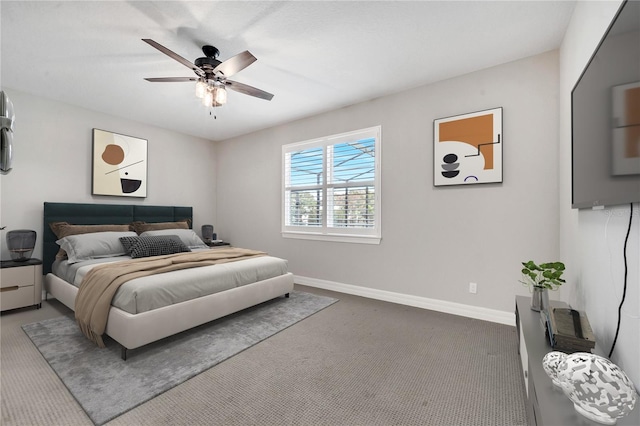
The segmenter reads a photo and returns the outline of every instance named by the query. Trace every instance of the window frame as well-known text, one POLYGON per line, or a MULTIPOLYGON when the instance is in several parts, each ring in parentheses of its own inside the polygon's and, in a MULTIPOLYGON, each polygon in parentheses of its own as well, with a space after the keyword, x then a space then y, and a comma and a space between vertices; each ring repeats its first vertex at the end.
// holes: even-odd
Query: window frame
POLYGON ((282 146, 281 189, 281 233, 284 238, 370 244, 380 244, 382 235, 381 230, 381 208, 382 204, 381 175, 382 131, 380 125, 284 145, 282 146), (298 152, 322 147, 322 183, 318 185, 304 185, 298 190, 303 191, 319 188, 322 192, 320 221, 321 225, 317 227, 305 226, 287 225, 288 214, 287 193, 293 187, 288 187, 287 162, 287 153, 298 152), (366 138, 374 138, 375 153, 374 158, 374 178, 366 182, 359 181, 348 183, 328 183, 330 172, 329 162, 331 157, 327 155, 328 147, 366 138), (373 182, 374 194, 374 199, 373 227, 355 228, 328 226, 328 206, 331 201, 326 197, 331 188, 342 188, 370 186, 373 182))

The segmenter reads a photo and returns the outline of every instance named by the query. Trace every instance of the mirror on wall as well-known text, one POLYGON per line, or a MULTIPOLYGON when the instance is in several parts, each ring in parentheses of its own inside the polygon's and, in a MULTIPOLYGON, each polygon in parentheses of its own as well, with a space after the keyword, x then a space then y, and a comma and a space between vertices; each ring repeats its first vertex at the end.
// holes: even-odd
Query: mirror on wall
POLYGON ((13 128, 15 118, 14 111, 12 103, 4 91, 0 91, 0 156, 0 173, 5 174, 10 173, 12 166, 13 128))

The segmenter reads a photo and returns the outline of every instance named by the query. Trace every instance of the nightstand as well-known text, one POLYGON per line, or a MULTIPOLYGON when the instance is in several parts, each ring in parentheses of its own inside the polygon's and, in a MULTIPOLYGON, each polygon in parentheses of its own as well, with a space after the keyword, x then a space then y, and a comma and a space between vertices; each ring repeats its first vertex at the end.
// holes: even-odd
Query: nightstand
POLYGON ((38 259, 33 258, 26 261, 19 262, 10 260, 0 262, 0 310, 3 311, 28 306, 32 306, 41 307, 42 293, 42 261, 38 259))

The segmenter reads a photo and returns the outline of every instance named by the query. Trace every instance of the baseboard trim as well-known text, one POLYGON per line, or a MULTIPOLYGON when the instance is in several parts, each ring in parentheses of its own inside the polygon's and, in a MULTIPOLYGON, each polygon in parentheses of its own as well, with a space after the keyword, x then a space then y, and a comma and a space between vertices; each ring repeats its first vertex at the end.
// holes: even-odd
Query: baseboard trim
POLYGON ((446 313, 503 324, 513 326, 515 326, 515 314, 512 312, 508 312, 433 299, 374 289, 341 283, 294 275, 294 282, 299 284, 369 298, 446 313))

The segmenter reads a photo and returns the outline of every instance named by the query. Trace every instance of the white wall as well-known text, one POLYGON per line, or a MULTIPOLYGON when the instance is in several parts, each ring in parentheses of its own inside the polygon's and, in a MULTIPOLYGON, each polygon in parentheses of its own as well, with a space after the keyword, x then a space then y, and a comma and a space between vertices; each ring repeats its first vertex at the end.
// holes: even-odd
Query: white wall
POLYGON ((543 261, 557 259, 559 254, 558 237, 557 139, 558 131, 558 57, 555 51, 341 109, 216 144, 218 191, 217 227, 223 237, 236 245, 262 249, 289 260, 291 272, 299 276, 413 296, 463 304, 513 313, 515 294, 528 294, 528 290, 519 284, 521 261, 532 259, 543 261), (382 124, 382 241, 380 245, 368 245, 283 239, 280 234, 281 195, 281 145, 372 126, 382 124), (504 183, 457 187, 433 187, 433 119, 503 106, 504 158, 504 183), (478 282, 478 294, 468 293, 469 281, 478 282))
MULTIPOLYGON (((618 309, 623 293, 624 270, 623 247, 629 221, 630 206, 616 206, 603 210, 571 210, 571 91, 621 4, 619 1, 592 2, 577 2, 572 19, 560 50, 560 169, 559 173, 560 203, 561 256, 568 265, 569 284, 562 291, 563 298, 575 308, 586 311, 597 341, 596 353, 607 356, 611 348, 616 330, 618 309)), ((635 215, 628 241, 627 254, 628 265, 627 278, 628 284, 625 302, 623 306, 620 332, 611 360, 623 368, 639 389, 640 382, 640 209, 637 203, 633 205, 635 215)))
POLYGON ((44 201, 60 202, 194 206, 194 229, 199 232, 201 224, 215 222, 216 184, 212 142, 119 118, 52 101, 3 87, 13 103, 16 117, 14 139, 14 156, 13 169, 9 174, 0 176, 0 225, 8 227, 0 234, 1 256, 2 260, 10 258, 5 242, 5 232, 14 229, 32 229, 37 231, 39 237, 32 257, 41 257, 42 250, 43 206, 44 201), (146 198, 91 196, 91 172, 92 128, 97 128, 148 139, 148 189, 146 198))

